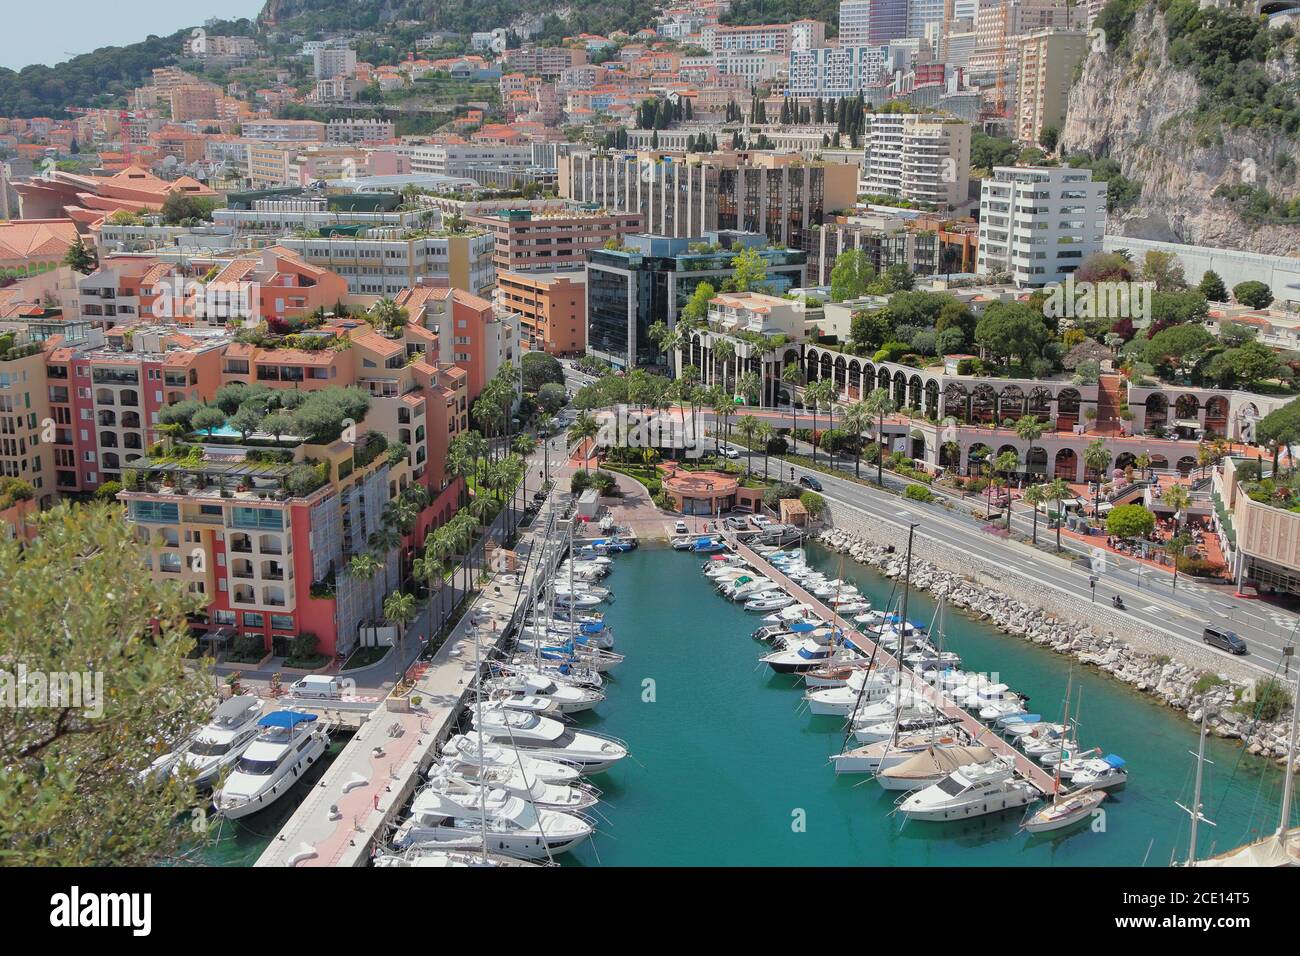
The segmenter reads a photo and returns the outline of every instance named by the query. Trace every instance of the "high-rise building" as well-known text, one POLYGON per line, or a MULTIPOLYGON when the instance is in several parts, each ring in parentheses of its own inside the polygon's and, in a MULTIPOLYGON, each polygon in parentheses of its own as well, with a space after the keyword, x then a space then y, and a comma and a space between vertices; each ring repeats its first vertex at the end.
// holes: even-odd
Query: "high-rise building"
POLYGON ((1067 103, 1075 68, 1086 54, 1087 34, 1081 31, 1063 31, 1052 30, 1031 33, 1016 39, 1019 52, 1016 115, 1016 136, 1023 143, 1037 145, 1045 128, 1054 127, 1059 131, 1065 119, 1067 103))
POLYGON ((839 42, 841 46, 857 46, 880 45, 909 35, 909 0, 842 0, 839 11, 839 42))
POLYGON ((586 305, 585 272, 528 273, 503 271, 497 274, 496 302, 499 308, 520 314, 521 346, 532 351, 543 351, 556 355, 582 355, 586 349, 586 305))
POLYGON ((788 93, 793 98, 840 98, 856 96, 877 83, 886 68, 888 45, 843 45, 836 47, 820 47, 790 54, 788 93))
POLYGON ((1018 286, 1039 286, 1062 279, 1075 270, 1086 256, 1101 251, 1106 219, 1107 183, 1093 182, 1091 170, 1065 167, 996 167, 981 186, 978 267, 981 273, 1010 272, 1018 286))
POLYGON ((357 61, 356 52, 350 48, 344 47, 326 47, 315 51, 313 55, 313 74, 316 79, 327 79, 337 76, 346 76, 355 73, 357 61))
POLYGON ((800 153, 738 152, 679 155, 654 152, 574 153, 560 160, 560 194, 567 198, 626 212, 640 212, 646 231, 659 237, 695 237, 714 231, 761 232, 775 245, 799 248, 804 231, 823 222, 826 216, 852 205, 857 195, 857 166, 849 163, 806 162, 800 153))
POLYGON ((938 114, 867 113, 866 165, 864 172, 866 193, 880 194, 949 209, 965 202, 968 194, 971 127, 967 122, 938 114))

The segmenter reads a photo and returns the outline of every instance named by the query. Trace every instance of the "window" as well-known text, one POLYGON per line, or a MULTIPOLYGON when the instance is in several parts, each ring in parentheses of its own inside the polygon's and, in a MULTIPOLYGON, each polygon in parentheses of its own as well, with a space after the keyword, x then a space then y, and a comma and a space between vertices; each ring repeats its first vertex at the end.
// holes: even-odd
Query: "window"
POLYGON ((243 612, 243 622, 245 627, 263 628, 264 624, 264 618, 263 614, 256 612, 243 612))

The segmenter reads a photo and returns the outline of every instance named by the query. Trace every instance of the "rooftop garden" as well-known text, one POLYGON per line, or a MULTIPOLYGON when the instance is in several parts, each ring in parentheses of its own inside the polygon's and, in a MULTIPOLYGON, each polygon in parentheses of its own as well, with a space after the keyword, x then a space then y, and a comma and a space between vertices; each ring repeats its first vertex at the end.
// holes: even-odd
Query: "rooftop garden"
POLYGON ((5 477, 0 479, 0 511, 6 510, 22 501, 31 500, 35 495, 35 490, 31 484, 18 478, 5 477))
POLYGON ((236 382, 219 387, 211 404, 191 399, 168 406, 159 413, 159 422, 173 435, 190 435, 207 440, 238 437, 241 442, 247 442, 256 435, 272 439, 279 446, 286 437, 296 443, 328 444, 336 440, 363 419, 369 407, 369 397, 362 389, 334 387, 309 392, 293 389, 272 389, 260 383, 248 384, 236 382))

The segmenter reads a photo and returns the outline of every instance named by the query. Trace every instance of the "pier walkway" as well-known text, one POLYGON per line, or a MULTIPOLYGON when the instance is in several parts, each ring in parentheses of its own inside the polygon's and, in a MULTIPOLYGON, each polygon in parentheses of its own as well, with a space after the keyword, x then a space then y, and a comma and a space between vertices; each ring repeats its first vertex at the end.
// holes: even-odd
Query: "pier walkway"
POLYGON ((564 554, 551 495, 515 547, 524 573, 497 572, 484 586, 438 651, 428 660, 417 660, 406 673, 405 692, 391 694, 382 705, 363 718, 359 729, 258 860, 256 866, 365 866, 420 782, 420 773, 434 762, 469 695, 475 676, 475 640, 481 640, 478 655, 485 663, 527 606, 530 589, 545 579, 539 568, 549 573, 564 554))
POLYGON ((850 621, 840 617, 830 607, 787 577, 755 551, 741 542, 735 532, 725 532, 724 536, 731 548, 798 601, 812 608, 818 617, 851 633, 853 642, 869 656, 874 653, 883 666, 896 668, 910 676, 913 686, 946 715, 955 718, 971 739, 998 754, 1012 757, 1019 773, 1042 793, 1051 794, 1055 779, 1030 758, 1014 747, 936 687, 872 641, 850 621))

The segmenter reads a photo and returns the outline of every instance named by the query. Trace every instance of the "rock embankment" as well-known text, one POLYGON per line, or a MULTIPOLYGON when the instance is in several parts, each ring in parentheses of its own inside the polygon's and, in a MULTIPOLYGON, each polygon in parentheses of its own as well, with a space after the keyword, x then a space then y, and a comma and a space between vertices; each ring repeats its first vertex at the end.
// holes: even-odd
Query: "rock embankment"
MULTIPOLYGON (((1253 699, 1254 685, 1201 671, 1166 657, 1141 653, 1113 634, 1097 635, 1088 625, 1061 620, 1038 608, 974 583, 923 559, 913 558, 911 584, 980 620, 987 621, 1005 632, 1096 667, 1175 708, 1184 711, 1189 719, 1199 723, 1203 709, 1209 707, 1208 731, 1220 737, 1240 739, 1252 754, 1280 760, 1286 757, 1290 716, 1271 722, 1256 721, 1237 709, 1241 701, 1253 699)), ((896 578, 904 574, 905 557, 890 548, 869 543, 863 537, 843 529, 827 528, 816 535, 822 545, 876 569, 888 577, 896 578)))

